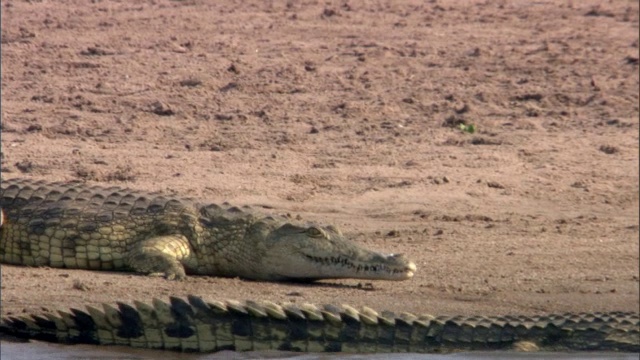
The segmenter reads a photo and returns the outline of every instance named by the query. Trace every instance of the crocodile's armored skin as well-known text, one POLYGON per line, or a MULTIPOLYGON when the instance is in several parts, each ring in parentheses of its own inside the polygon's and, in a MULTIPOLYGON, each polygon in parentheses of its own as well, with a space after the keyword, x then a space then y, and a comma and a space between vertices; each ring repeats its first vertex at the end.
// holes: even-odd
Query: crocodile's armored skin
POLYGON ((273 349, 307 352, 355 352, 359 353, 416 352, 439 352, 504 349, 526 351, 584 351, 588 350, 640 352, 640 322, 638 313, 586 313, 538 316, 452 317, 423 315, 380 313, 368 308, 357 310, 349 306, 281 305, 265 302, 207 302, 197 296, 188 296, 186 301, 172 296, 169 303, 154 299, 151 304, 139 302, 133 304, 119 303, 115 306, 104 304, 102 310, 88 306, 86 311, 74 309, 39 315, 26 315, 4 318, 0 326, 0 332, 24 338, 72 344, 77 343, 130 346, 143 348, 195 352, 212 352, 222 350, 249 351, 273 349))
POLYGON ((150 274, 161 274, 170 279, 182 279, 188 274, 210 275, 272 281, 289 280, 307 281, 321 279, 346 278, 393 280, 405 280, 413 277, 416 265, 401 255, 386 255, 365 249, 351 242, 332 226, 313 226, 294 224, 290 218, 261 215, 246 207, 240 208, 226 204, 204 204, 192 199, 179 198, 115 187, 86 186, 79 182, 66 182, 54 183, 21 179, 10 179, 1 181, 0 206, 2 217, 0 237, 0 261, 8 264, 101 270, 127 270, 150 274))

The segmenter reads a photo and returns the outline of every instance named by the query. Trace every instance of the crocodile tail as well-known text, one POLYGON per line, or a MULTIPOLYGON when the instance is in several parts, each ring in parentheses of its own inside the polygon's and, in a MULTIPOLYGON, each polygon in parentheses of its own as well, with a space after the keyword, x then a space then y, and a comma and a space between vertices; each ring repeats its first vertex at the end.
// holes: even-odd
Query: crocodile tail
POLYGON ((436 317, 428 315, 418 316, 406 313, 398 315, 390 312, 379 313, 367 307, 357 310, 347 305, 279 305, 269 302, 206 301, 197 296, 189 296, 185 299, 171 296, 169 303, 156 299, 150 304, 135 301, 132 305, 117 302, 116 306, 104 304, 101 309, 91 307, 81 310, 60 311, 56 314, 30 315, 4 318, 0 328, 0 332, 20 337, 54 342, 117 345, 188 352, 213 352, 223 350, 243 351, 278 350, 305 352, 352 352, 357 353, 422 352, 446 352, 464 350, 512 349, 524 351, 547 350, 606 350, 640 352, 640 321, 637 313, 605 313, 553 315, 533 317, 516 316, 494 317, 436 317))

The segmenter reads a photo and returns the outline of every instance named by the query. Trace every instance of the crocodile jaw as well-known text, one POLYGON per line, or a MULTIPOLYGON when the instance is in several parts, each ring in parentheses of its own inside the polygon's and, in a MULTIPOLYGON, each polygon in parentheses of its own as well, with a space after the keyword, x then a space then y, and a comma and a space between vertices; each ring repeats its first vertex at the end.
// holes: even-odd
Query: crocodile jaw
MULTIPOLYGON (((359 251, 358 255, 354 257, 342 257, 336 256, 322 257, 305 255, 306 261, 303 260, 299 265, 299 269, 310 269, 307 271, 300 271, 295 274, 288 275, 288 279, 304 279, 309 280, 350 278, 357 279, 380 280, 401 281, 411 279, 414 275, 417 268, 415 264, 408 260, 401 254, 396 255, 394 254, 386 255, 374 252, 366 251, 359 251)), ((295 260, 290 263, 296 263, 295 260)))

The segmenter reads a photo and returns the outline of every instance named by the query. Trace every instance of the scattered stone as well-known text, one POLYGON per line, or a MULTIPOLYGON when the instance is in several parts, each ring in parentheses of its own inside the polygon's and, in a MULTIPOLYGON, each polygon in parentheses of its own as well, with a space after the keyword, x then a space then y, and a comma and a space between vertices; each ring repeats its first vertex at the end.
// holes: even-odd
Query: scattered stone
POLYGON ((463 114, 469 112, 470 108, 468 104, 467 103, 463 103, 461 106, 454 108, 454 111, 458 114, 463 114))
POLYGON ((75 171, 75 176, 78 178, 86 180, 96 179, 96 172, 93 170, 85 168, 87 167, 79 166, 75 171))
POLYGON ((502 145, 502 141, 498 140, 489 139, 485 137, 475 137, 470 140, 471 145, 502 145))
POLYGON ((79 290, 82 291, 86 291, 90 290, 90 288, 80 280, 76 279, 73 283, 73 289, 79 290))
POLYGON ((479 47, 475 47, 474 49, 467 52, 467 56, 472 57, 476 57, 480 56, 481 52, 481 51, 479 47))
POLYGON ((97 45, 94 47, 89 47, 85 50, 81 51, 80 54, 86 56, 102 56, 113 55, 116 53, 113 51, 101 48, 97 45))
POLYGON ((26 132, 39 132, 43 130, 42 125, 38 124, 32 124, 27 127, 26 132))
POLYGON ((214 117, 216 120, 225 121, 229 121, 233 119, 233 115, 223 114, 215 114, 214 117))
POLYGON ((175 111, 168 105, 159 101, 157 101, 151 104, 151 112, 157 115, 162 116, 170 116, 175 115, 175 111))
POLYGON ((627 64, 632 65, 638 65, 640 62, 638 57, 632 56, 626 56, 624 59, 627 64))
POLYGON ((338 14, 336 10, 330 8, 326 8, 323 10, 322 17, 325 18, 326 18, 334 16, 338 14))
POLYGON ((398 230, 393 230, 389 231, 386 235, 388 237, 396 237, 400 236, 400 234, 398 230))
POLYGON ((52 103, 54 102, 54 98, 52 96, 44 95, 35 95, 31 97, 31 101, 47 103, 52 103))
POLYGON ((491 188, 501 189, 505 189, 505 187, 499 183, 494 181, 489 181, 488 183, 487 181, 487 186, 491 188))
POLYGON ((238 86, 238 84, 234 82, 231 82, 226 85, 220 88, 219 91, 222 92, 227 92, 231 90, 236 89, 238 86))
POLYGON ((202 81, 198 79, 188 78, 190 79, 185 79, 179 82, 180 86, 189 87, 193 87, 200 86, 202 83, 202 81))
POLYGON ((513 100, 520 101, 528 101, 532 100, 536 101, 540 101, 542 100, 544 96, 542 94, 538 93, 525 93, 527 94, 520 95, 513 97, 513 100))
POLYGON ((619 148, 618 148, 614 146, 607 145, 604 145, 600 146, 599 150, 609 155, 614 154, 619 152, 619 148))
POLYGON ((457 128, 461 125, 468 125, 463 117, 454 115, 451 115, 446 118, 445 119, 442 124, 443 127, 457 128))
POLYGON ((604 10, 601 9, 599 5, 598 5, 596 6, 595 6, 590 10, 584 14, 584 16, 599 17, 613 17, 616 15, 610 11, 604 10))
POLYGON ((16 162, 14 165, 23 173, 28 173, 32 172, 35 166, 33 162, 29 160, 21 160, 23 161, 16 162))
POLYGON ((116 181, 120 181, 124 182, 125 181, 130 182, 135 181, 137 177, 132 167, 128 166, 118 166, 116 170, 105 175, 104 180, 108 182, 116 181))
POLYGON ((231 72, 235 74, 239 74, 240 72, 236 65, 235 64, 231 64, 227 69, 227 71, 231 72))

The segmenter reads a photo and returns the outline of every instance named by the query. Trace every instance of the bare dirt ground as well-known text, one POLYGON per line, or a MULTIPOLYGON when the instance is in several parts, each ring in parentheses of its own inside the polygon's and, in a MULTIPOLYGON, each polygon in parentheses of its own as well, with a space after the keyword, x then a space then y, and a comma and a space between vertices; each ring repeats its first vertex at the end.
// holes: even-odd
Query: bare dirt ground
POLYGON ((263 283, 201 276, 176 283, 132 274, 2 266, 2 314, 193 293, 211 299, 266 299, 274 301, 365 304, 377 309, 438 313, 531 313, 575 311, 639 310, 639 128, 638 1, 625 1, 442 1, 212 1, 2 0, 2 178, 24 177, 55 180, 84 180, 92 184, 117 185, 242 204, 273 206, 274 213, 298 214, 307 220, 335 224, 356 242, 381 251, 407 254, 419 267, 414 279, 403 282, 324 281, 313 285, 263 283), (475 125, 474 135, 462 130, 458 124, 475 125))

